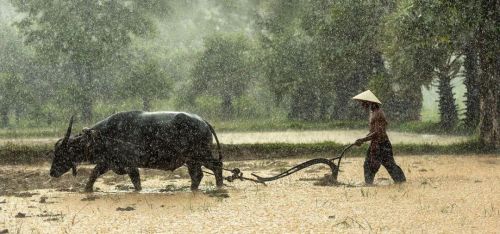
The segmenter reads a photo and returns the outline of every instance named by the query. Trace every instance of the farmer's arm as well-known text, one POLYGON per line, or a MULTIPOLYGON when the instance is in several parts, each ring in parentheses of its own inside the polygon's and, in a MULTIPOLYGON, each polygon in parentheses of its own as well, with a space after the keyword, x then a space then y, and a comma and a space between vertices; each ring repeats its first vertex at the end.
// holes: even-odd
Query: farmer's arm
POLYGON ((377 134, 376 132, 370 132, 368 135, 363 138, 360 138, 356 140, 355 145, 359 145, 358 146, 364 143, 364 142, 373 140, 377 134))
POLYGON ((368 141, 379 138, 384 132, 384 125, 386 120, 385 119, 383 115, 378 112, 375 112, 370 122, 370 131, 368 135, 363 138, 358 139, 355 143, 356 145, 360 145, 365 142, 368 141))

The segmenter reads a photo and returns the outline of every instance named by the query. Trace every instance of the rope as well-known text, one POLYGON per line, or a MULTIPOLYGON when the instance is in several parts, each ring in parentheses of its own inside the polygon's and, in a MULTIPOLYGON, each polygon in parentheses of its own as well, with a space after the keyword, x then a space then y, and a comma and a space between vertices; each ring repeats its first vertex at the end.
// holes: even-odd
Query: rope
MULTIPOLYGON (((223 168, 223 170, 232 172, 232 175, 230 176, 224 177, 225 180, 229 182, 232 182, 236 180, 242 180, 240 181, 246 180, 251 181, 257 183, 263 184, 263 185, 267 186, 264 181, 262 181, 250 178, 244 177, 242 172, 241 172, 239 168, 229 169, 223 168)), ((215 174, 207 171, 203 170, 204 173, 215 176, 215 174)))

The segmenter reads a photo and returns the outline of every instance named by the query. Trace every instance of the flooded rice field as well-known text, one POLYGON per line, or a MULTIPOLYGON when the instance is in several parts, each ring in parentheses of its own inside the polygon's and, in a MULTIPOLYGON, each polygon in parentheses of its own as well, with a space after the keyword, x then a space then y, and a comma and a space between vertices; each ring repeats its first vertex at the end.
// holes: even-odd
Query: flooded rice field
MULTIPOLYGON (((329 141, 336 142, 342 144, 348 144, 352 143, 357 139, 366 135, 369 132, 365 130, 327 130, 323 131, 295 131, 273 132, 234 132, 220 133, 220 141, 229 144, 262 143, 315 143, 329 141)), ((462 142, 467 140, 467 137, 446 135, 423 134, 396 132, 389 131, 388 134, 393 144, 403 143, 412 144, 437 144, 444 145, 462 142)))
MULTIPOLYGON (((217 133, 220 142, 226 144, 242 144, 265 143, 315 143, 329 141, 336 142, 342 144, 348 144, 353 142, 360 137, 365 136, 368 132, 364 130, 326 130, 324 131, 281 131, 259 132, 223 132, 217 133)), ((388 134, 392 143, 396 144, 400 143, 415 144, 432 144, 445 145, 463 142, 469 139, 465 136, 443 135, 396 132, 389 131, 388 134)), ((20 144, 41 144, 54 143, 59 139, 55 138, 18 138, 16 139, 0 139, 0 144, 4 144, 8 142, 12 142, 20 144)))
MULTIPOLYGON (((395 158, 406 174, 408 183, 395 185, 382 167, 376 178, 375 186, 363 186, 362 158, 348 158, 343 162, 339 176, 340 185, 326 185, 321 180, 330 170, 320 164, 264 186, 247 181, 226 182, 227 186, 221 190, 215 190, 213 177, 207 174, 202 181, 201 191, 194 193, 189 191, 189 176, 184 168, 171 172, 152 170, 141 170, 143 190, 135 193, 127 176, 121 176, 108 172, 96 182, 97 192, 90 194, 81 192, 91 169, 90 165, 79 167, 77 178, 67 174, 57 179, 51 179, 48 175, 49 165, 5 165, 0 167, 0 231, 12 233, 215 233, 223 232, 254 233, 294 233, 379 232, 458 233, 466 232, 495 233, 500 229, 500 160, 499 155, 463 156, 403 156, 395 158)), ((239 167, 248 177, 252 171, 261 175, 274 175, 306 159, 287 160, 265 160, 226 162, 226 168, 239 167)))

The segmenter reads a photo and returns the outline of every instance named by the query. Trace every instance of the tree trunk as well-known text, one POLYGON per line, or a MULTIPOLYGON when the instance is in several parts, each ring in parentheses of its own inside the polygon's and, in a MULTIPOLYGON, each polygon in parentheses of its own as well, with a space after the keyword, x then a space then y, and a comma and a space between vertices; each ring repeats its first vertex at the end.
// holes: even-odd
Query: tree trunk
POLYGON ((151 111, 151 99, 147 97, 144 97, 142 98, 143 102, 143 111, 151 111))
POLYGON ((335 94, 335 99, 333 105, 331 119, 336 120, 350 120, 352 116, 352 107, 360 105, 356 101, 352 100, 352 97, 359 93, 360 90, 356 87, 349 84, 355 83, 353 78, 351 79, 345 80, 337 82, 336 86, 336 90, 334 90, 335 94))
POLYGON ((79 77, 79 81, 81 89, 81 93, 79 98, 81 108, 82 120, 85 123, 91 123, 93 116, 93 94, 94 96, 92 85, 93 85, 92 68, 88 66, 84 65, 77 65, 77 73, 79 77))
POLYGON ((46 118, 46 122, 48 126, 51 126, 53 122, 54 118, 52 114, 49 112, 48 114, 47 112, 46 118))
POLYGON ((480 103, 479 134, 480 142, 484 145, 488 147, 496 148, 500 147, 500 129, 499 124, 500 112, 499 108, 500 86, 500 56, 499 58, 500 48, 497 39, 500 38, 500 31, 490 25, 498 24, 498 20, 500 9, 500 5, 497 1, 487 0, 481 1, 481 21, 478 28, 478 32, 477 36, 478 40, 479 60, 480 73, 479 77, 480 91, 479 95, 480 103))
POLYGON ((81 100, 82 114, 82 121, 85 123, 91 123, 93 116, 92 110, 93 105, 92 98, 88 97, 89 96, 84 96, 82 102, 81 100))
POLYGON ((448 69, 439 74, 439 83, 438 88, 439 98, 439 102, 438 107, 439 105, 440 119, 440 124, 442 128, 448 130, 453 128, 456 124, 458 120, 458 116, 457 109, 453 95, 451 83, 451 78, 447 75, 448 69))
POLYGON ((232 116, 232 96, 227 94, 223 96, 222 110, 223 114, 223 119, 225 120, 229 120, 232 116))
POLYGON ((472 130, 476 128, 479 122, 480 105, 479 104, 479 95, 478 72, 478 59, 477 52, 474 45, 471 41, 464 49, 465 57, 464 65, 465 73, 465 77, 464 84, 466 88, 465 99, 466 97, 466 109, 464 123, 467 128, 472 130))
POLYGON ((1 127, 3 128, 7 128, 9 123, 8 108, 1 108, 0 112, 1 116, 1 127))
POLYGON ((423 104, 423 96, 422 92, 421 87, 413 87, 406 95, 411 101, 410 100, 408 107, 407 105, 408 110, 406 110, 407 120, 419 121, 421 118, 421 112, 423 104))
POLYGON ((500 147, 500 135, 499 120, 500 116, 499 101, 500 83, 499 85, 500 75, 498 70, 500 65, 497 58, 495 63, 492 58, 487 58, 487 54, 481 54, 480 57, 481 62, 480 63, 481 70, 479 78, 480 86, 480 93, 479 97, 480 101, 479 132, 480 141, 485 145, 493 147, 500 147))
POLYGON ((345 111, 343 107, 342 102, 346 103, 345 102, 345 98, 341 98, 340 95, 334 95, 336 96, 334 101, 332 105, 331 116, 330 114, 330 119, 334 120, 338 120, 345 119, 345 116, 343 111, 345 111))
POLYGON ((292 95, 292 101, 289 114, 288 115, 288 119, 310 120, 314 120, 317 116, 318 100, 317 96, 314 92, 314 90, 309 90, 305 88, 308 87, 304 84, 299 84, 297 88, 294 91, 292 95))
POLYGON ((22 115, 22 111, 20 107, 17 107, 15 110, 15 115, 16 125, 19 126, 21 117, 22 115))
POLYGON ((324 94, 320 96, 319 105, 319 114, 318 118, 321 120, 327 120, 329 116, 328 115, 328 110, 331 104, 331 97, 325 92, 322 93, 324 94))

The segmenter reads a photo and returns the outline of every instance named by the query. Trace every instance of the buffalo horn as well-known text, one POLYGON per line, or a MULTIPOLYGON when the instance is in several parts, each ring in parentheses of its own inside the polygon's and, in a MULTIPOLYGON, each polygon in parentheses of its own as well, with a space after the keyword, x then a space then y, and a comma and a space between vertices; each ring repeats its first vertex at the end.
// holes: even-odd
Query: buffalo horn
POLYGON ((68 141, 71 134, 72 127, 74 119, 74 114, 70 119, 69 127, 68 128, 65 136, 63 140, 62 145, 66 145, 66 144, 68 141))

